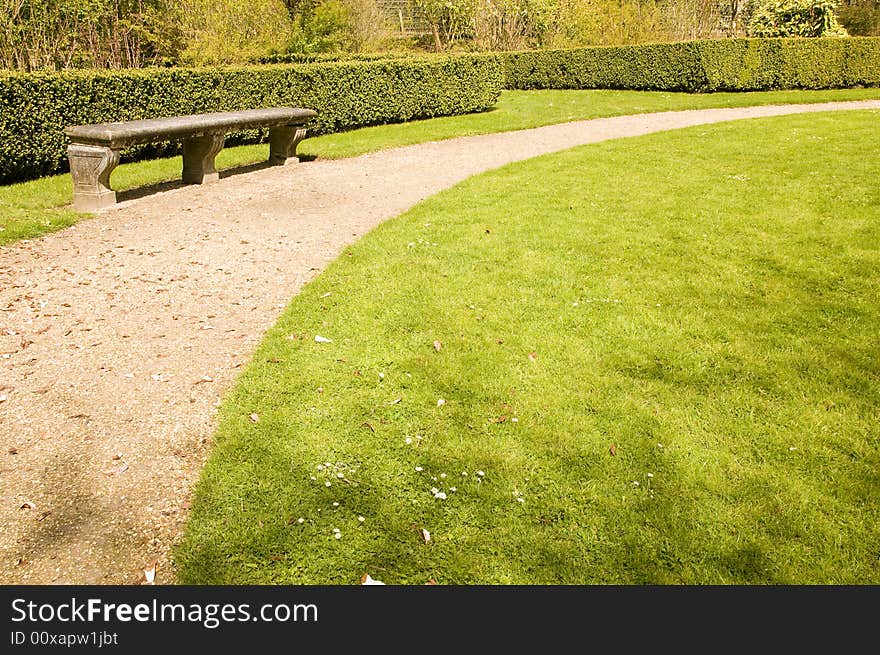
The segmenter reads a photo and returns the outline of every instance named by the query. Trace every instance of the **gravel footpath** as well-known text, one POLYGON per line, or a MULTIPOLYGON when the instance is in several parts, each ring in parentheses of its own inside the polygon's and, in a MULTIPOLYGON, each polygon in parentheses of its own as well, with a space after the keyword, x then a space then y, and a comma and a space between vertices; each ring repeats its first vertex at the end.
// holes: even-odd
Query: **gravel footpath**
POLYGON ((322 160, 231 175, 208 187, 169 185, 164 190, 128 201, 63 231, 0 249, 0 584, 133 584, 157 561, 155 583, 175 582, 169 552, 186 519, 192 489, 211 444, 217 403, 289 299, 348 245, 383 220, 472 175, 513 162, 587 143, 733 119, 844 109, 880 109, 878 101, 669 112, 584 121, 520 131, 421 144, 335 161, 322 160))

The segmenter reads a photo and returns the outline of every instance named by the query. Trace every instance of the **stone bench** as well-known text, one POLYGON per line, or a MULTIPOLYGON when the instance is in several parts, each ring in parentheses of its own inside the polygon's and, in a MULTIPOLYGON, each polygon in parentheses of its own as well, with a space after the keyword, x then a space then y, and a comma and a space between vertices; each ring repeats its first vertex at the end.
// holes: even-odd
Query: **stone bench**
POLYGON ((316 115, 315 111, 308 109, 284 107, 211 113, 110 123, 66 127, 65 134, 71 139, 67 151, 74 188, 73 205, 76 210, 93 211, 113 206, 116 202, 116 193, 110 187, 110 175, 119 162, 120 151, 130 146, 167 141, 182 140, 183 160, 182 182, 190 184, 201 184, 219 180, 219 175, 215 167, 215 158, 224 145, 227 132, 252 129, 269 128, 269 162, 272 166, 298 162, 296 147, 306 134, 305 123, 316 115))

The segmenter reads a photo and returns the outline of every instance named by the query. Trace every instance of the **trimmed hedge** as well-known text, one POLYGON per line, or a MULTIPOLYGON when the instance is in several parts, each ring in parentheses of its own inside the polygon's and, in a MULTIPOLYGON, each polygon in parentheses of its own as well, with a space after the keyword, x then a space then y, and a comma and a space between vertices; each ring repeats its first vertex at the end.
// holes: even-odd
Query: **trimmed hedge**
MULTIPOLYGON (((496 104, 503 84, 503 69, 495 56, 467 55, 459 56, 368 61, 198 69, 137 69, 118 71, 69 71, 57 73, 0 74, 0 183, 21 180, 67 170, 65 126, 197 113, 277 106, 295 106, 315 109, 319 114, 310 127, 310 135, 341 131, 361 126, 480 111, 496 104)), ((258 133, 230 135, 230 143, 256 138, 258 133)), ((162 148, 145 149, 167 153, 178 150, 178 144, 169 144, 162 148)))
POLYGON ((260 56, 249 60, 252 64, 294 64, 317 63, 337 61, 371 61, 412 57, 413 53, 346 53, 284 53, 260 56))
POLYGON ((631 46, 580 48, 576 49, 517 52, 499 55, 504 63, 507 89, 613 89, 658 90, 697 92, 836 88, 880 85, 880 37, 854 37, 850 38, 783 39, 728 39, 631 46))

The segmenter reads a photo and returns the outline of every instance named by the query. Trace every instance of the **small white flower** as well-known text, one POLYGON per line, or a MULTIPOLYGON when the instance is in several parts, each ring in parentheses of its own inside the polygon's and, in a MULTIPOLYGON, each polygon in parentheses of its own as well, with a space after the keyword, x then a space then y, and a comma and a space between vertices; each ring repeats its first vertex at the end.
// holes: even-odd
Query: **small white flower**
POLYGON ((461 475, 464 477, 467 477, 468 475, 469 474, 465 471, 463 471, 461 475))
POLYGON ((633 486, 640 486, 640 485, 639 481, 634 481, 632 482, 633 486))
POLYGON ((516 423, 518 422, 518 418, 517 417, 513 417, 509 420, 511 420, 511 422, 516 423))
POLYGON ((447 499, 447 495, 443 492, 439 492, 434 495, 435 499, 445 500, 447 499))
POLYGON ((380 372, 378 375, 378 376, 380 380, 384 380, 385 376, 384 372, 380 372))
POLYGON ((475 473, 479 476, 482 477, 485 475, 484 471, 480 470, 479 470, 475 473))
POLYGON ((337 473, 337 479, 342 479, 344 478, 344 474, 341 472, 337 473))
POLYGON ((317 468, 318 471, 322 471, 324 468, 325 467, 321 464, 318 464, 316 468, 317 468))
POLYGON ((525 502, 523 497, 517 497, 516 500, 521 503, 523 503, 525 502))
POLYGON ((435 487, 432 487, 430 490, 432 494, 436 495, 437 494, 439 490, 435 487))
POLYGON ((341 534, 340 532, 336 532, 334 535, 335 539, 339 540, 340 538, 341 540, 341 534))
POLYGON ((654 474, 652 473, 647 473, 647 477, 649 478, 653 478, 654 476, 654 474))
POLYGON ((325 484, 326 487, 331 487, 332 485, 333 484, 329 481, 326 481, 325 484))
POLYGON ((329 462, 325 462, 324 465, 325 467, 329 468, 333 465, 329 462))
POLYGON ((298 524, 303 524, 305 520, 305 519, 301 517, 302 518, 298 518, 297 521, 298 524))
POLYGON ((337 507, 341 504, 338 502, 333 502, 332 505, 333 507, 337 507))
POLYGON ((312 481, 316 481, 318 479, 314 476, 310 476, 310 478, 312 481))
POLYGON ((456 492, 457 490, 457 488, 455 487, 451 487, 450 490, 450 492, 456 492))
POLYGON ((444 405, 445 405, 446 402, 445 399, 441 398, 437 400, 437 406, 440 407, 444 405))
POLYGON ((406 437, 405 440, 405 444, 409 445, 412 444, 412 438, 408 437, 406 437))
POLYGON ((437 476, 431 476, 432 481, 438 481, 438 480, 437 476))
POLYGON ((797 450, 797 448, 792 446, 793 447, 789 447, 789 451, 793 451, 797 450))
POLYGON ((447 477, 446 473, 441 473, 440 476, 440 478, 445 478, 447 477))
POLYGON ((363 522, 365 521, 365 517, 363 516, 358 516, 357 519, 359 522, 363 522))
POLYGON ((416 472, 420 472, 423 471, 423 467, 419 466, 416 466, 415 469, 416 472))
POLYGON ((338 528, 334 528, 333 527, 332 532, 336 533, 340 533, 342 531, 338 528))
POLYGON ((663 448, 664 448, 663 444, 658 442, 657 445, 657 447, 662 449, 663 448))
POLYGON ((319 335, 315 335, 314 340, 318 343, 331 343, 331 339, 319 335))

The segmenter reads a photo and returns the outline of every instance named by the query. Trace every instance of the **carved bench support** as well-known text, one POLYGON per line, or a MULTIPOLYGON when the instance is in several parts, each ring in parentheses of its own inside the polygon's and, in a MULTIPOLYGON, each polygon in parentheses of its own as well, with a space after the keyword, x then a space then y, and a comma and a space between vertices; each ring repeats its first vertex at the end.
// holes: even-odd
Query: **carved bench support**
POLYGON ((182 181, 187 184, 201 184, 213 182, 219 180, 219 174, 215 167, 215 157, 223 147, 225 140, 225 134, 211 134, 183 140, 183 164, 182 181))
POLYGON ((67 151, 74 190, 73 195, 73 208, 79 211, 95 211, 113 206, 116 202, 116 194, 110 187, 110 175, 119 162, 119 151, 107 147, 92 145, 70 144, 67 151))
POLYGON ((269 129, 269 138, 270 150, 269 161, 270 165, 281 165, 298 163, 299 159, 296 155, 296 151, 298 144, 306 137, 306 128, 298 126, 280 126, 269 129))

